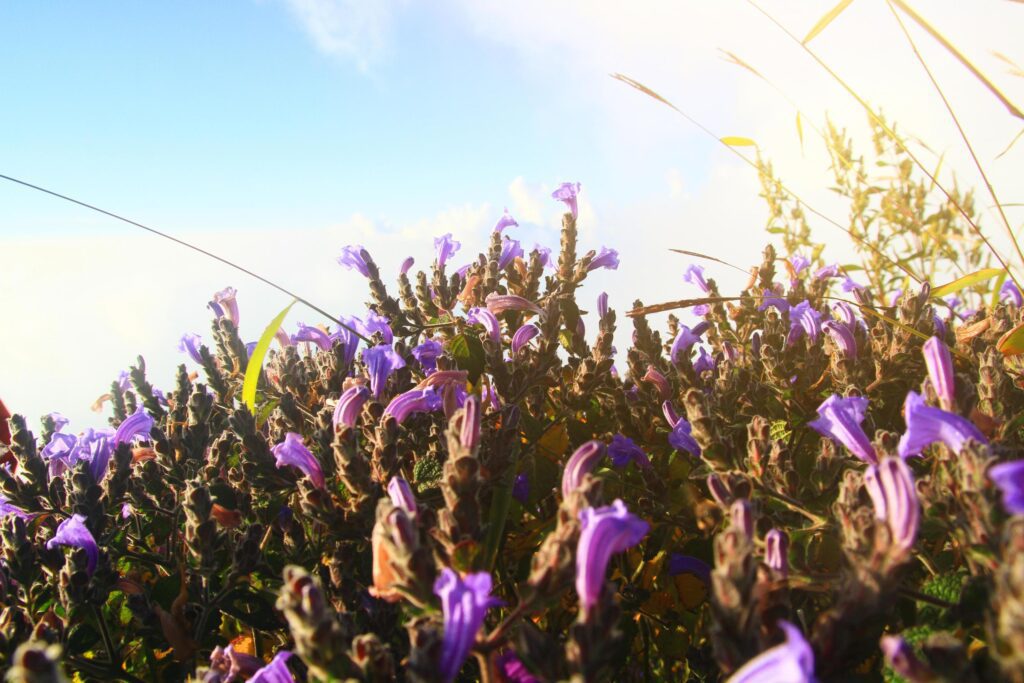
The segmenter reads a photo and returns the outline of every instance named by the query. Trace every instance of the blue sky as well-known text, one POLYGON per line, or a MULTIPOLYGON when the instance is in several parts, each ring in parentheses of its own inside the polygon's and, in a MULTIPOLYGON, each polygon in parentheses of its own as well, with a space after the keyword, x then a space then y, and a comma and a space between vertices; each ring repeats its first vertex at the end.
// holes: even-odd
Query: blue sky
MULTIPOLYGON (((363 242, 387 271, 410 254, 429 264, 433 236, 453 231, 467 259, 483 247, 489 229, 506 205, 521 222, 515 238, 556 246, 560 207, 548 195, 564 179, 583 182, 581 225, 584 247, 616 246, 623 252, 620 270, 598 275, 583 297, 607 290, 620 312, 638 297, 650 302, 689 295, 679 276, 686 261, 666 250, 674 246, 715 254, 743 266, 757 258, 767 238, 755 176, 721 147, 667 109, 608 77, 619 70, 647 83, 719 133, 752 137, 788 182, 813 203, 842 219, 846 210, 828 194, 824 150, 812 139, 799 148, 792 107, 770 87, 722 60, 718 48, 733 50, 771 77, 809 116, 820 122, 826 113, 861 136, 865 116, 797 48, 741 0, 611 3, 578 1, 504 3, 470 1, 237 0, 220 2, 130 3, 0 3, 0 172, 39 183, 197 242, 276 279, 332 310, 359 313, 365 298, 362 280, 333 263, 342 244, 363 242)), ((209 294, 231 284, 240 290, 243 338, 254 338, 288 299, 232 271, 108 219, 0 182, 0 299, 6 314, 0 394, 11 408, 33 417, 58 409, 80 427, 103 420, 87 407, 138 354, 145 355, 155 384, 168 385, 180 356, 173 348, 183 331, 207 332, 209 294)), ((883 3, 858 0, 813 44, 832 65, 908 129, 948 156, 946 166, 972 185, 977 178, 883 3)), ((1018 36, 1024 7, 1001 0, 933 1, 927 15, 1020 102, 1024 83, 990 54, 996 49, 1024 64, 1018 36)), ((1017 201, 1023 146, 997 162, 993 159, 1020 128, 947 56, 917 33, 1006 201, 1017 201)), ((798 3, 766 0, 764 5, 801 36, 834 2, 798 3)), ((738 287, 743 276, 708 268, 726 286, 738 287)), ((835 259, 849 253, 841 238, 829 240, 835 259)), ((295 311, 288 321, 319 322, 311 313, 295 311)))

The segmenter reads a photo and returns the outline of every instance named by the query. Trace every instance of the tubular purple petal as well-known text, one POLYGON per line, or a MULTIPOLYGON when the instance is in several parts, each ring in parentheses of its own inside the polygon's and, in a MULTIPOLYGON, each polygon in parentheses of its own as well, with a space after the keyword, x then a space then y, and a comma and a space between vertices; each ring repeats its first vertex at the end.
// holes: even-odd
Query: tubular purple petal
POLYGON ((491 596, 492 580, 490 575, 485 572, 470 574, 463 579, 452 569, 445 567, 434 584, 434 593, 440 598, 444 620, 444 633, 439 667, 442 680, 449 682, 455 679, 469 654, 478 632, 483 624, 488 609, 502 604, 500 600, 491 596))
POLYGON ((499 270, 503 270, 512 263, 515 258, 524 256, 524 252, 519 241, 508 237, 509 236, 503 236, 501 253, 499 259, 498 266, 499 270))
POLYGON ((411 516, 415 516, 418 510, 416 500, 409 483, 403 478, 399 476, 393 476, 387 487, 388 494, 393 505, 403 510, 411 516))
POLYGON ((1011 303, 1017 307, 1024 305, 1024 298, 1015 283, 1011 280, 1006 280, 1000 288, 1000 300, 1006 303, 1011 303))
POLYGON ((444 350, 443 345, 433 339, 428 339, 424 342, 412 349, 412 354, 420 364, 426 374, 430 374, 436 371, 437 367, 437 359, 443 355, 444 350))
POLYGON ((794 273, 798 274, 810 266, 810 260, 801 254, 793 254, 788 260, 793 269, 794 273))
POLYGON ((514 480, 512 491, 512 497, 522 505, 526 505, 529 498, 530 490, 530 484, 528 476, 524 473, 520 473, 514 480))
POLYGON ((370 390, 362 385, 354 385, 342 393, 337 403, 333 416, 333 423, 335 427, 354 427, 362 410, 363 405, 370 396, 370 390))
POLYGON ((476 395, 471 395, 466 398, 464 405, 464 414, 460 432, 460 444, 465 448, 471 451, 475 451, 479 444, 481 431, 482 413, 482 408, 480 400, 476 395))
POLYGON ((783 577, 788 576, 789 567, 788 558, 789 538, 785 531, 773 528, 765 535, 765 563, 775 572, 783 577))
POLYGON ((600 251, 590 262, 587 267, 588 272, 601 268, 605 268, 613 270, 617 270, 619 263, 619 254, 617 250, 612 249, 602 246, 600 251))
POLYGON ((405 367, 405 362, 390 345, 379 345, 364 350, 362 356, 363 362, 366 366, 369 373, 371 395, 375 398, 379 397, 389 377, 395 370, 405 367))
POLYGON ((542 683, 541 680, 532 675, 523 663, 517 656, 514 651, 510 649, 503 652, 497 659, 497 666, 501 674, 503 683, 542 683))
POLYGON ((313 343, 322 350, 326 351, 330 351, 333 345, 333 341, 327 333, 317 327, 309 326, 298 322, 299 331, 291 337, 292 343, 307 342, 313 343))
POLYGON ((824 436, 839 442, 858 458, 871 464, 877 464, 877 456, 870 440, 860 425, 864 419, 869 399, 862 397, 841 398, 837 395, 832 395, 822 403, 817 410, 819 418, 807 424, 824 436))
POLYGON ((695 285, 700 288, 701 291, 706 294, 709 290, 707 283, 704 277, 704 267, 694 264, 688 265, 683 274, 683 278, 687 283, 695 285))
POLYGON ((9 499, 4 494, 0 493, 0 521, 12 514, 23 519, 29 519, 33 515, 31 515, 20 508, 10 503, 9 499))
POLYGON ((712 472, 707 476, 707 484, 711 497, 715 500, 717 504, 723 507, 729 504, 732 497, 730 491, 725 485, 720 476, 716 473, 712 472))
POLYGON ((291 657, 293 653, 283 650, 276 653, 271 662, 257 671, 246 683, 296 683, 295 679, 287 666, 287 662, 291 657))
POLYGON ((621 434, 615 434, 608 446, 607 451, 615 467, 624 467, 632 461, 639 467, 644 468, 650 468, 651 464, 647 455, 633 440, 621 434))
POLYGON ((839 273, 839 268, 838 264, 831 264, 818 269, 812 275, 813 279, 818 280, 837 277, 839 273))
POLYGON ((743 533, 750 539, 754 540, 754 521, 753 510, 750 502, 745 499, 738 499, 733 502, 729 509, 730 521, 730 525, 743 533))
POLYGON ((574 183, 566 182, 560 185, 552 194, 552 198, 564 202, 568 208, 574 219, 578 217, 578 208, 577 197, 582 185, 578 182, 574 183))
POLYGON ((79 514, 74 514, 73 516, 65 520, 58 525, 53 538, 47 541, 46 545, 47 549, 52 549, 56 546, 74 547, 84 550, 87 556, 87 571, 89 575, 93 574, 97 566, 99 557, 99 548, 92 534, 85 524, 86 516, 79 514))
POLYGON ((154 421, 152 417, 146 413, 142 406, 138 406, 134 413, 121 422, 113 436, 113 445, 116 446, 122 443, 128 443, 135 438, 140 438, 149 439, 154 425, 154 421))
POLYGON ((692 435, 692 426, 686 419, 678 417, 668 437, 669 444, 678 451, 685 451, 697 457, 701 456, 702 450, 692 435))
POLYGON ((507 208, 506 207, 503 214, 494 227, 494 232, 501 232, 508 227, 518 227, 518 222, 512 217, 507 208))
MULTIPOLYGON (((117 437, 108 429, 95 430, 88 428, 80 435, 77 446, 79 459, 88 461, 90 472, 94 480, 98 483, 102 481, 107 471, 110 457, 117 442, 112 445, 111 441, 117 437)), ((136 424, 144 429, 146 423, 136 424)), ((123 443, 130 441, 132 437, 128 437, 123 443)), ((153 426, 151 417, 148 425, 153 426)), ((148 430, 145 435, 148 437, 148 430)), ((123 426, 127 420, 121 424, 123 426)))
POLYGON ((599 460, 604 457, 606 450, 605 444, 597 440, 592 440, 580 445, 569 458, 564 468, 561 487, 563 499, 567 499, 575 489, 580 486, 585 475, 592 471, 599 460))
POLYGON ((693 367, 695 372, 699 375, 707 371, 713 371, 716 369, 717 363, 714 357, 710 355, 704 347, 698 347, 698 358, 693 361, 693 367))
POLYGON ((810 683, 814 682, 814 656, 813 651, 798 628, 785 620, 780 620, 776 623, 786 633, 786 641, 763 652, 749 661, 729 678, 727 683, 810 683))
POLYGON ((758 311, 765 311, 768 307, 773 306, 782 313, 787 313, 790 309, 790 305, 787 300, 778 293, 768 289, 764 289, 762 295, 762 302, 758 307, 758 311))
POLYGON ((811 307, 809 301, 805 300, 790 308, 790 337, 787 341, 787 345, 794 341, 804 334, 808 336, 812 343, 816 342, 821 332, 821 326, 820 321, 821 313, 811 307))
POLYGON ((468 324, 481 324, 485 329, 489 338, 494 344, 501 344, 501 332, 499 322, 492 312, 485 308, 475 307, 469 310, 466 320, 468 324))
POLYGON ((911 683, 922 683, 929 681, 936 680, 934 673, 919 659, 908 642, 901 636, 885 635, 880 638, 880 646, 886 661, 894 672, 911 683))
POLYGON ((662 403, 663 414, 671 427, 674 427, 680 418, 671 401, 667 400, 662 403))
POLYGON ((402 264, 400 266, 400 274, 405 275, 413 265, 415 261, 413 257, 410 256, 403 260, 402 264))
POLYGON ((988 477, 1000 489, 1004 508, 1012 515, 1024 515, 1024 459, 997 464, 989 468, 988 477))
POLYGON ((919 454, 929 445, 941 441, 955 453, 959 453, 967 441, 972 439, 982 444, 987 444, 987 440, 970 421, 958 415, 925 404, 924 399, 918 393, 911 391, 907 396, 904 406, 904 416, 907 428, 899 443, 898 451, 901 458, 919 454))
POLYGON ((536 304, 523 297, 515 295, 500 295, 493 292, 488 294, 485 301, 487 310, 496 316, 509 311, 529 311, 539 314, 543 313, 542 309, 536 304))
POLYGON ((362 245, 348 245, 343 247, 341 255, 336 259, 339 264, 350 270, 355 270, 365 277, 370 278, 370 273, 367 264, 362 254, 365 250, 362 245))
POLYGON ((685 358, 689 358, 690 352, 693 346, 699 341, 702 334, 711 326, 705 321, 698 324, 692 329, 685 325, 681 325, 672 346, 670 355, 672 362, 677 364, 681 362, 685 353, 685 358))
POLYGON ((585 508, 580 512, 581 530, 576 553, 576 588, 580 599, 581 609, 584 615, 597 604, 604 586, 608 565, 613 554, 622 552, 640 543, 651 527, 647 522, 629 512, 622 500, 616 499, 612 505, 599 508, 585 508))
POLYGON ((187 353, 192 359, 196 364, 202 364, 202 358, 199 351, 199 347, 201 344, 201 336, 194 333, 184 333, 180 339, 177 348, 179 352, 187 353))
POLYGON ((217 292, 213 295, 213 299, 210 303, 215 312, 219 309, 234 325, 237 328, 240 319, 237 301, 237 292, 235 288, 229 286, 217 292))
POLYGON ((597 299, 597 308, 599 321, 607 317, 609 309, 608 303, 609 299, 607 292, 601 292, 597 299))
POLYGON ((441 395, 437 393, 433 387, 423 389, 414 389, 395 396, 384 410, 383 416, 393 416, 400 425, 412 414, 419 412, 429 412, 440 409, 442 405, 441 395))
POLYGON ((436 258, 437 266, 443 269, 449 258, 457 252, 461 247, 461 243, 454 240, 451 232, 434 239, 434 243, 436 251, 436 258))
POLYGON ((923 353, 928 373, 932 386, 936 392, 943 409, 949 411, 953 409, 955 398, 955 390, 953 364, 952 358, 948 348, 942 340, 934 336, 926 341, 923 346, 923 353))
POLYGON ((856 340, 850 328, 845 324, 832 320, 828 320, 821 324, 822 330, 829 335, 842 357, 846 359, 855 359, 857 355, 857 347, 856 340))
POLYGON ((554 268, 551 257, 551 249, 535 243, 533 250, 537 252, 542 266, 546 268, 554 268))
POLYGON ((326 485, 325 478, 319 462, 309 449, 304 446, 303 437, 295 432, 287 432, 283 442, 272 447, 271 451, 275 457, 276 465, 279 469, 285 466, 292 466, 301 470, 316 488, 324 489, 326 485))
POLYGON ((858 322, 853 308, 847 302, 839 302, 833 305, 833 311, 837 314, 839 321, 851 330, 853 330, 858 322))
POLYGON ((887 457, 877 467, 869 466, 864 476, 865 485, 874 505, 876 518, 887 523, 894 545, 905 551, 913 547, 915 541, 920 519, 920 507, 910 469, 901 458, 887 457))
POLYGON ((515 333, 512 338, 511 345, 511 350, 513 355, 518 354, 521 349, 533 339, 539 335, 541 331, 539 327, 532 323, 528 323, 521 326, 515 333))
POLYGON ((710 586, 712 569, 709 564, 698 558, 677 553, 671 553, 667 565, 667 569, 669 576, 677 576, 683 574, 690 574, 697 577, 708 586, 710 586))
POLYGON ((667 378, 652 365, 648 365, 646 373, 639 381, 651 383, 656 389, 661 400, 664 401, 668 400, 672 394, 671 386, 667 378))

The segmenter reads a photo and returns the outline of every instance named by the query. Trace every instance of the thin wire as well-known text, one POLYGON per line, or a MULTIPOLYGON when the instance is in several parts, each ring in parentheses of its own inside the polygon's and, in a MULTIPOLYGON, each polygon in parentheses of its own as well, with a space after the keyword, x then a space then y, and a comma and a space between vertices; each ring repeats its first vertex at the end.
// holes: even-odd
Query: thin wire
POLYGON ((52 196, 97 212, 139 228, 183 246, 220 262, 262 282, 293 298, 297 301, 334 322, 355 335, 364 342, 370 341, 366 337, 331 314, 295 293, 268 279, 248 269, 218 255, 161 231, 88 203, 8 175, 0 174, 0 178, 52 196))

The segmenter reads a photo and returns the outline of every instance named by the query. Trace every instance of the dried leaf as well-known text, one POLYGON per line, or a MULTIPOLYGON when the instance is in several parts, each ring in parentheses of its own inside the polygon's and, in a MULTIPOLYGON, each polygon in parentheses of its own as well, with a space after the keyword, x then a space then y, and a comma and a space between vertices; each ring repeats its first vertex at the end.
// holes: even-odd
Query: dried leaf
POLYGON ((852 0, 842 0, 825 14, 812 28, 802 41, 805 45, 820 33, 848 7, 852 2, 852 0))

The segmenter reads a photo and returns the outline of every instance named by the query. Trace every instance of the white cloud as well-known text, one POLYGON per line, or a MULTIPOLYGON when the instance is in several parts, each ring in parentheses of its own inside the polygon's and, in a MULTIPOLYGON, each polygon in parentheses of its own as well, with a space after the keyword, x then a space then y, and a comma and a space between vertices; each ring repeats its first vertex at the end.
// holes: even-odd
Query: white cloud
POLYGON ((365 72, 388 51, 393 18, 398 4, 395 0, 376 0, 369 2, 357 0, 285 0, 289 8, 299 21, 318 49, 328 55, 353 60, 361 71, 365 72))
POLYGON ((543 222, 543 205, 539 196, 539 189, 528 187, 523 177, 519 176, 515 178, 509 186, 508 191, 512 199, 512 207, 511 212, 518 221, 539 224, 543 222))

